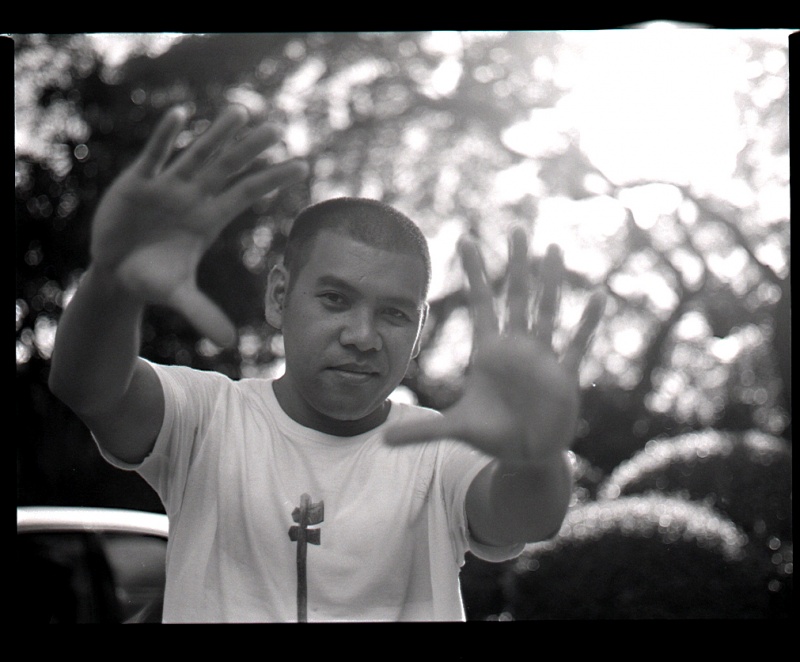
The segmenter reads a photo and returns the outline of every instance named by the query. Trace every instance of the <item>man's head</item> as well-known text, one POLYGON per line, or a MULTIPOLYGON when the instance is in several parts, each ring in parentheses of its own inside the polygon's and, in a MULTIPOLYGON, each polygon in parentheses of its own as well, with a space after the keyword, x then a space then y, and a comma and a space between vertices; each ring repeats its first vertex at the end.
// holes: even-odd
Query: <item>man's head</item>
POLYGON ((346 197, 328 200, 309 206, 297 216, 292 226, 285 249, 283 263, 289 273, 297 273, 306 263, 315 238, 324 230, 330 230, 376 248, 414 255, 420 258, 426 285, 425 296, 431 279, 431 263, 427 241, 417 225, 405 215, 387 204, 371 199, 346 197))
POLYGON ((402 380, 411 359, 419 352, 420 333, 427 314, 426 296, 430 277, 430 260, 424 236, 412 221, 392 208, 375 201, 347 198, 320 203, 299 214, 291 231, 283 263, 274 267, 269 276, 266 305, 267 321, 283 331, 286 362, 286 374, 276 382, 275 391, 284 410, 297 421, 309 427, 334 434, 353 434, 370 429, 386 418, 386 399, 402 380))

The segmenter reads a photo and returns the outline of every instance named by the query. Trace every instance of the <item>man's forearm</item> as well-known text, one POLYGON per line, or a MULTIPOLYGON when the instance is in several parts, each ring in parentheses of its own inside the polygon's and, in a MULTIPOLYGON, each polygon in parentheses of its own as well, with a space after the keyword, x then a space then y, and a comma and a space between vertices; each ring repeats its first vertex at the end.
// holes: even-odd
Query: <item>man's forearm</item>
POLYGON ((79 414, 92 414, 109 408, 123 396, 131 379, 138 356, 140 341, 140 326, 145 305, 127 293, 105 272, 95 267, 91 267, 63 314, 59 324, 48 383, 53 393, 79 414))
POLYGON ((489 464, 476 478, 468 493, 467 510, 472 536, 482 542, 499 545, 523 542, 528 543, 544 540, 557 534, 569 506, 573 485, 572 464, 566 451, 549 462, 536 465, 509 465, 496 460, 489 464))

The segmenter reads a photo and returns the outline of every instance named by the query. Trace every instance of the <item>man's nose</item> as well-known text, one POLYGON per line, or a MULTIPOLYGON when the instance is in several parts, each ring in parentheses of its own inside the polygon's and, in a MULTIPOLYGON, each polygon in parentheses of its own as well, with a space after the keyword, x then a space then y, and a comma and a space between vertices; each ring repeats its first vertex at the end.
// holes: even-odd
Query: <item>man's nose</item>
POLYGON ((382 339, 376 327, 374 317, 370 311, 363 309, 353 309, 348 317, 340 336, 340 342, 345 346, 353 346, 362 352, 375 351, 382 349, 382 339))

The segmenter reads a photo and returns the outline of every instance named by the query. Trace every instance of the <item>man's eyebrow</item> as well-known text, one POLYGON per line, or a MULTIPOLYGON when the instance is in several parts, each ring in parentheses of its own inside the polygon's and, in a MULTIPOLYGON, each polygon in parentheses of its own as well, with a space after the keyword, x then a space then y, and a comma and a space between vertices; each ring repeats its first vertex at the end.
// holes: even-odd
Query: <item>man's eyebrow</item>
POLYGON ((319 286, 330 286, 350 292, 356 292, 358 289, 347 281, 332 275, 322 275, 317 278, 316 285, 319 286))
MULTIPOLYGON (((333 275, 321 275, 316 282, 317 287, 334 287, 342 291, 347 294, 359 294, 358 287, 345 280, 333 275)), ((399 296, 388 296, 382 299, 386 303, 403 307, 407 307, 414 310, 419 310, 424 308, 425 302, 411 297, 399 296)))

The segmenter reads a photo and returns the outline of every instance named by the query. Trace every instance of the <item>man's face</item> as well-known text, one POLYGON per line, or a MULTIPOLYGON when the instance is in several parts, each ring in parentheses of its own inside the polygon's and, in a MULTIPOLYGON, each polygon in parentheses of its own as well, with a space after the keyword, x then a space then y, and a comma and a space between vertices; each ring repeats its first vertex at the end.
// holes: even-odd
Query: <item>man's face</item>
POLYGON ((410 361, 418 351, 418 341, 425 315, 425 275, 421 257, 376 248, 332 231, 323 231, 315 240, 303 265, 290 275, 284 271, 271 274, 267 306, 269 319, 271 300, 282 301, 282 308, 271 305, 283 331, 287 373, 276 383, 276 393, 282 406, 292 418, 309 427, 333 434, 353 434, 370 429, 385 419, 384 401, 403 379, 410 361))

